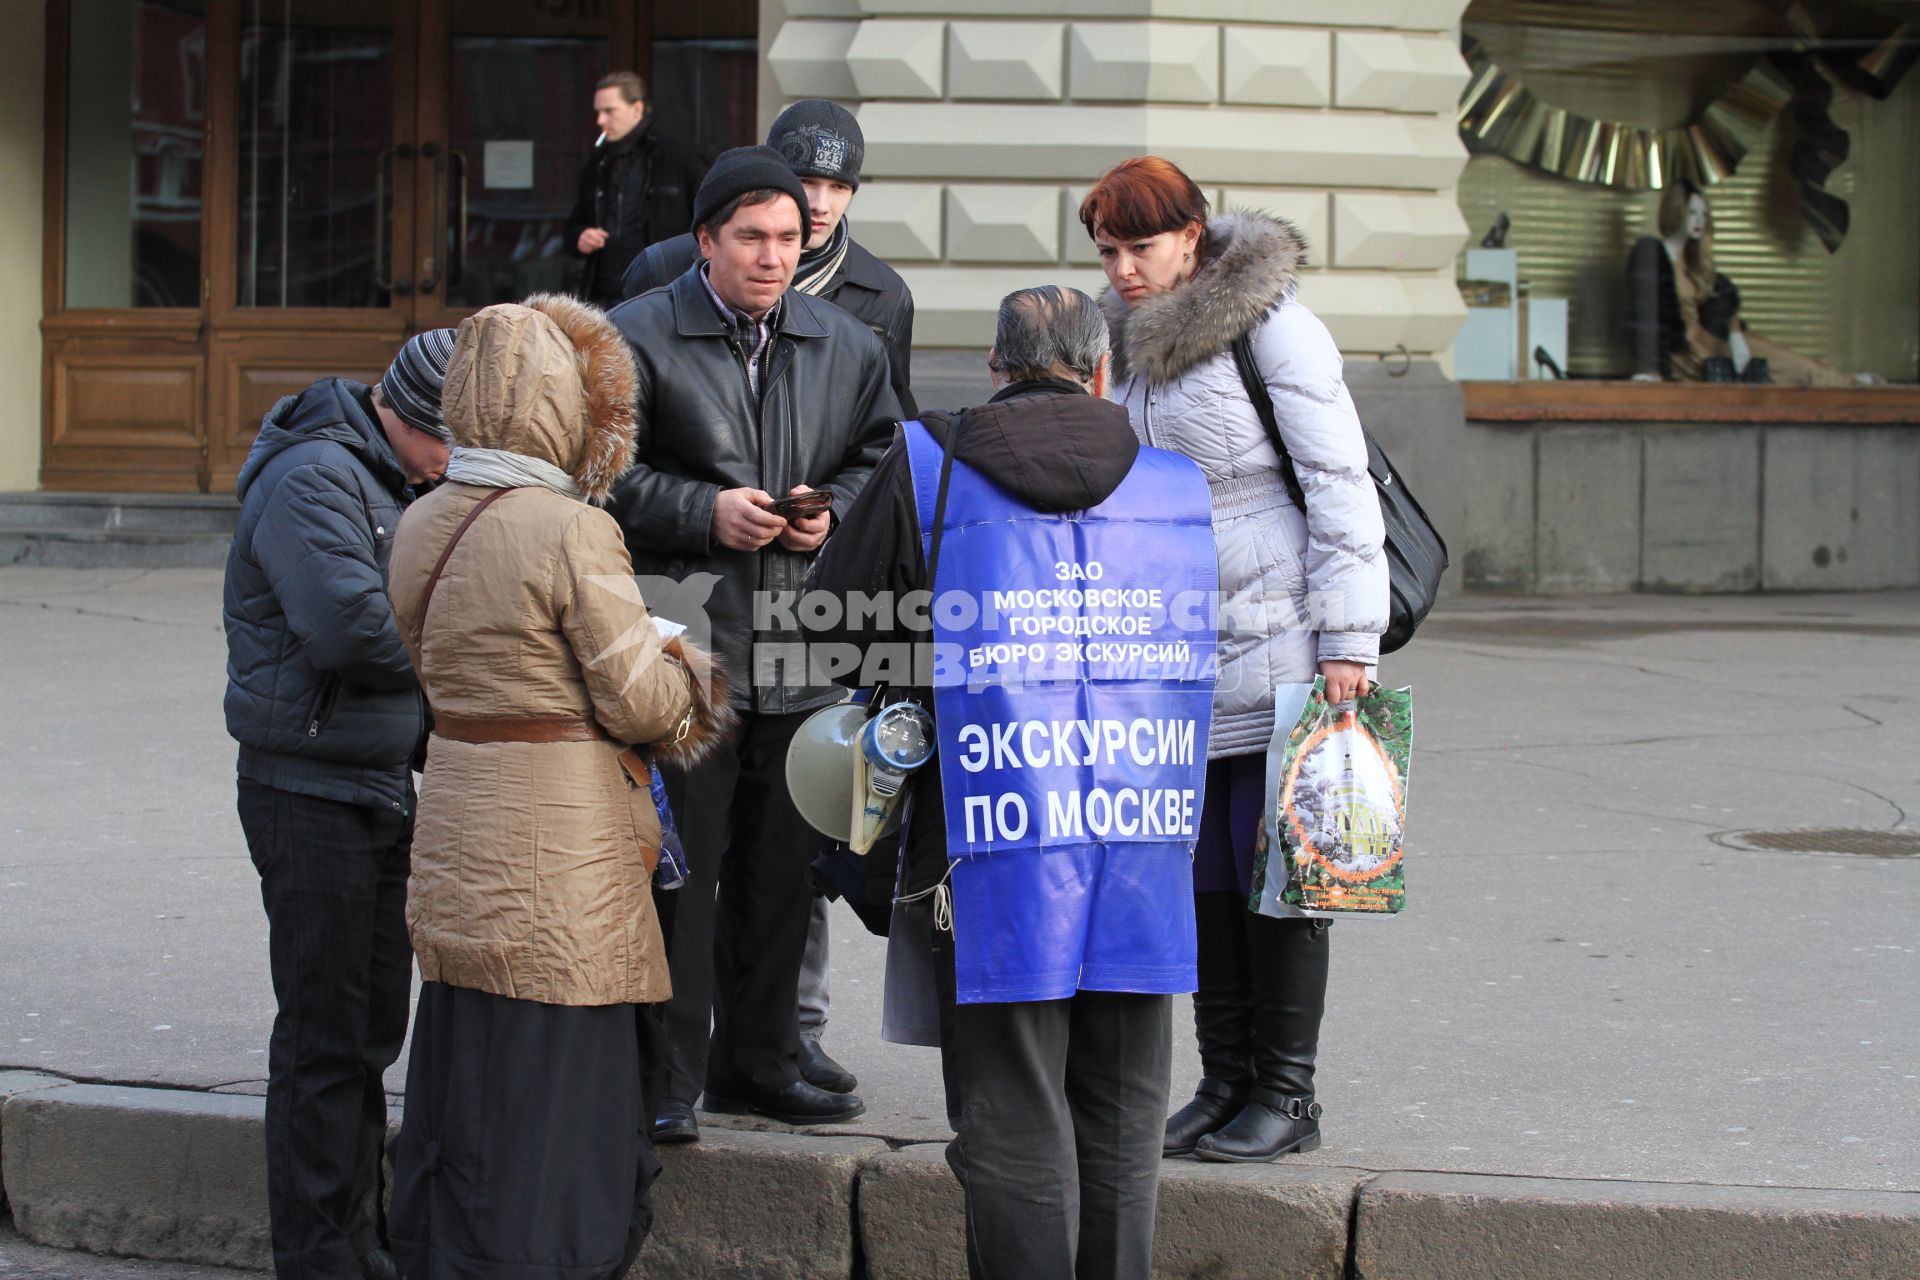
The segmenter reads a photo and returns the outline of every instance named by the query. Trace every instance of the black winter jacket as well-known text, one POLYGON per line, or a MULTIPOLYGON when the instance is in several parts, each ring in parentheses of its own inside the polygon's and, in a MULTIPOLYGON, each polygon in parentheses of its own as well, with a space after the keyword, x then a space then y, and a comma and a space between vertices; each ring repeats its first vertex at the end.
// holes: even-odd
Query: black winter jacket
MULTIPOLYGON (((910 418, 919 412, 909 384, 914 315, 912 294, 899 274, 856 242, 850 241, 840 267, 817 296, 832 302, 870 327, 886 346, 893 392, 904 413, 910 418)), ((631 298, 669 283, 701 259, 695 237, 691 233, 653 244, 634 257, 625 272, 624 295, 631 298)))
POLYGON ((609 314, 633 349, 638 375, 635 467, 615 486, 611 509, 623 527, 636 572, 686 583, 681 591, 648 595, 649 610, 697 628, 701 610, 711 625, 711 647, 730 672, 735 705, 770 714, 814 709, 844 696, 837 688, 783 682, 767 663, 799 639, 785 623, 815 553, 790 553, 776 541, 757 551, 728 550, 711 538, 715 500, 722 488, 757 487, 777 497, 799 484, 834 492, 836 518, 849 509, 890 439, 900 413, 888 383, 885 351, 869 330, 837 307, 789 290, 779 304, 774 332, 763 348, 758 399, 748 385, 744 345, 719 310, 696 266, 664 287, 623 303, 609 314), (772 605, 756 631, 755 592, 772 605))
POLYGON ((241 507, 226 567, 223 611, 228 643, 228 683, 224 703, 227 730, 239 743, 238 776, 281 789, 355 804, 406 811, 411 797, 410 763, 426 731, 425 705, 385 594, 385 571, 399 516, 412 494, 381 429, 366 386, 334 377, 278 402, 270 411, 237 480, 241 507))
MULTIPOLYGON (((920 418, 943 446, 950 430, 959 429, 954 455, 1039 512, 1063 512, 1096 506, 1115 491, 1131 470, 1140 448, 1125 409, 1061 380, 1016 383, 998 392, 989 403, 953 414, 925 413, 920 418)), ((901 600, 914 591, 929 590, 912 475, 904 443, 896 440, 876 466, 869 485, 820 550, 807 589, 901 600)), ((945 823, 938 763, 931 762, 914 774, 906 890, 913 893, 933 886, 946 871, 945 823)), ((845 610, 834 626, 807 629, 808 642, 853 644, 865 652, 874 646, 930 643, 931 633, 909 629, 897 613, 875 624, 867 613, 858 629, 847 625, 845 610)), ((893 863, 869 857, 867 870, 890 883, 869 885, 882 901, 892 894, 893 863)), ((908 696, 933 711, 931 689, 889 690, 887 702, 908 696)))
POLYGON ((578 292, 582 298, 608 308, 623 298, 622 281, 631 261, 650 244, 689 231, 694 198, 709 165, 695 149, 657 132, 645 119, 632 132, 617 142, 603 144, 595 150, 580 177, 575 205, 568 218, 564 234, 567 254, 580 258, 577 242, 583 230, 597 226, 609 232, 608 244, 588 258, 578 292))

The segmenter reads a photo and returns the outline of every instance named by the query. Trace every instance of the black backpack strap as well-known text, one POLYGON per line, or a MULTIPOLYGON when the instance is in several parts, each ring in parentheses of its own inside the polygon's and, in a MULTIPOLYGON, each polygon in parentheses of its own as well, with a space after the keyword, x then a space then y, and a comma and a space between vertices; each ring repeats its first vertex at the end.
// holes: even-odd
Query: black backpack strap
POLYGON ((934 511, 932 515, 931 539, 926 570, 927 589, 931 593, 935 590, 936 574, 944 532, 944 518, 947 507, 952 469, 957 451, 957 443, 962 414, 948 418, 934 511))
POLYGON ((1274 404, 1253 354, 1250 331, 1236 338, 1232 345, 1236 365, 1244 388, 1263 425, 1281 464, 1281 471, 1289 496, 1304 514, 1307 503, 1289 451, 1279 431, 1274 404))

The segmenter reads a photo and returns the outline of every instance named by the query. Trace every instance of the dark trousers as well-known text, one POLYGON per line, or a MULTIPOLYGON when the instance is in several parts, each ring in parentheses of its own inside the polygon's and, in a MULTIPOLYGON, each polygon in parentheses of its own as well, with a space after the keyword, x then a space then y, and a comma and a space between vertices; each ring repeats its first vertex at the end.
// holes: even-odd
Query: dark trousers
POLYGON ((261 886, 270 931, 269 955, 277 1009, 270 1042, 266 1107, 267 1187, 276 1274, 282 1279, 359 1278, 359 1256, 380 1244, 379 1177, 387 1114, 383 1075, 399 1054, 407 1026, 412 954, 403 913, 414 823, 411 814, 292 793, 242 779, 238 784, 238 812, 261 886))
POLYGON ((952 1001, 950 936, 936 933, 936 973, 944 973, 943 1065, 957 1134, 946 1155, 965 1191, 969 1274, 976 1280, 1146 1280, 1150 1272, 1172 1041, 1170 996, 1082 991, 1067 1000, 959 1005, 952 1001))
POLYGON ((655 892, 668 952, 673 995, 666 1014, 671 1053, 665 1098, 689 1104, 708 1086, 723 1094, 779 1090, 798 1079, 797 991, 812 902, 810 863, 819 841, 792 803, 785 782, 785 759, 791 738, 808 713, 769 715, 746 713, 732 741, 689 770, 662 768, 689 865, 689 880, 676 890, 655 892))

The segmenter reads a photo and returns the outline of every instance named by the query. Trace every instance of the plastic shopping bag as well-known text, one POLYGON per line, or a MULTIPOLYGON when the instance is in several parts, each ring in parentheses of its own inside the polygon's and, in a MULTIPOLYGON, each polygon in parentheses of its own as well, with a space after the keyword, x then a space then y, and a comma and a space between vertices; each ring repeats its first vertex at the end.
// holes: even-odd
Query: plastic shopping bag
POLYGON ((1269 748, 1264 812, 1254 858, 1250 908, 1271 917, 1391 915, 1405 906, 1404 841, 1412 730, 1411 689, 1375 689, 1351 703, 1328 705, 1323 677, 1308 685, 1281 685, 1276 691, 1276 728, 1269 748))

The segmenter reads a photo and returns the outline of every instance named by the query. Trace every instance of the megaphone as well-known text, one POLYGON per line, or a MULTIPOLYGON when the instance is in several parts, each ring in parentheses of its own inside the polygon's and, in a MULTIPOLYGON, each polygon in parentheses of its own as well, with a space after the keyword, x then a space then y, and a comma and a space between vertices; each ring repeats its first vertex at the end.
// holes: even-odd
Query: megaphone
POLYGON ((865 854, 879 837, 897 825, 907 775, 927 762, 934 752, 933 721, 916 702, 895 702, 870 717, 865 704, 843 703, 818 711, 803 722, 790 744, 786 765, 788 788, 797 809, 810 826, 832 839, 848 844, 855 854, 865 854))

